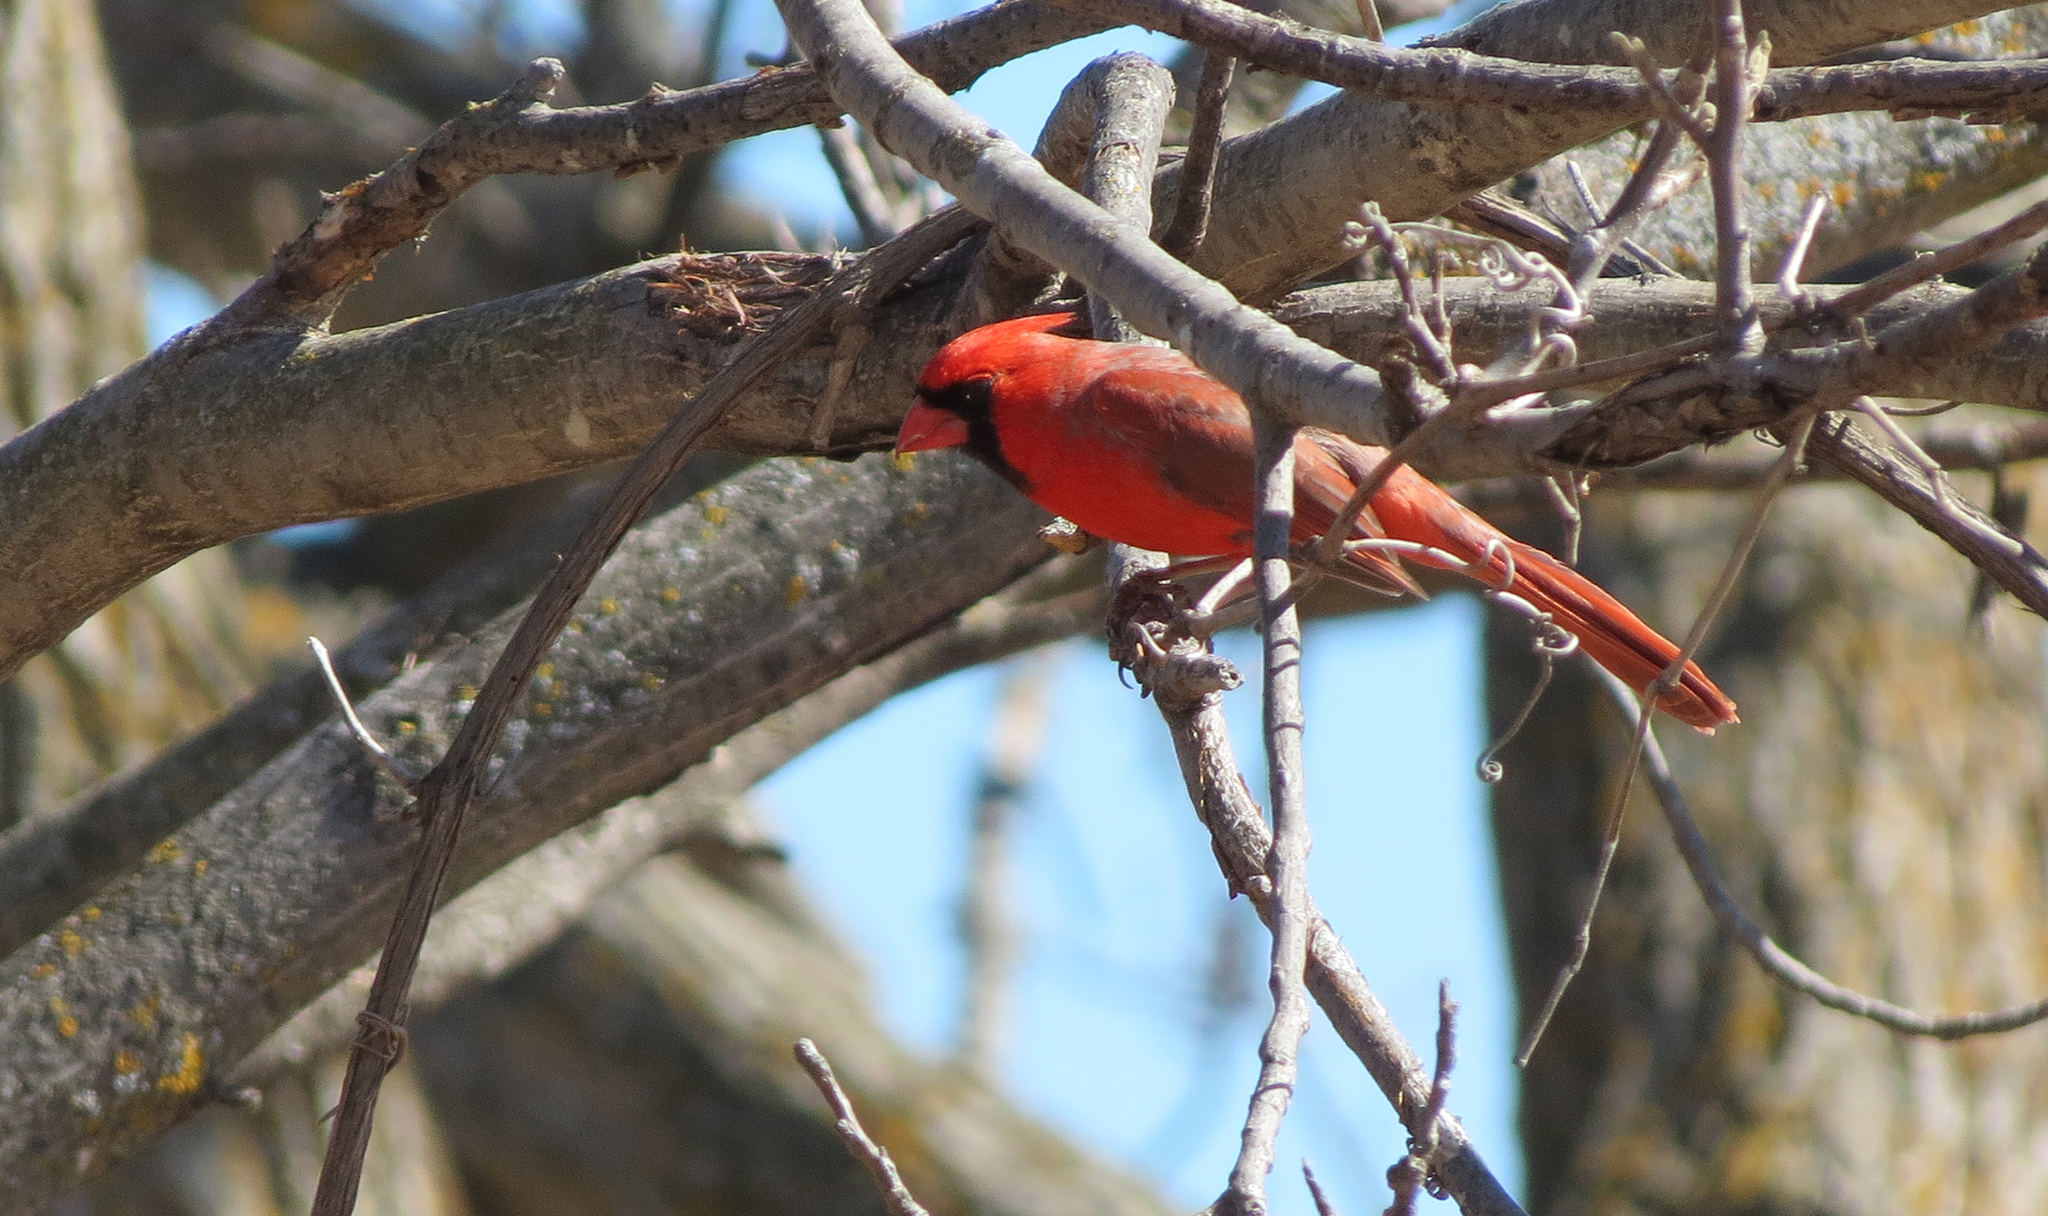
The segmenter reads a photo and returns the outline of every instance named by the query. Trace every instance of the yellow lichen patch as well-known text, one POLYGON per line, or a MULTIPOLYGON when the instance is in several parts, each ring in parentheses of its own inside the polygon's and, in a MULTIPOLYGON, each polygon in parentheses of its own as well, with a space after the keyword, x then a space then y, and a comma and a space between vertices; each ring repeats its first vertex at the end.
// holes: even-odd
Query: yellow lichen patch
POLYGON ((652 673, 644 673, 639 677, 639 682, 642 688, 650 692, 659 690, 665 683, 664 678, 652 673))
POLYGON ((480 695, 480 690, 477 686, 463 685, 458 688, 457 693, 458 700, 473 701, 480 695))
POLYGON ((723 523, 729 515, 728 508, 718 505, 707 505, 704 510, 705 520, 715 526, 723 523))
POLYGON ((396 732, 401 735, 413 735, 419 730, 417 722, 404 718, 397 723, 396 732))
POLYGON ((892 461, 897 471, 909 472, 913 466, 915 458, 915 453, 905 452, 892 453, 892 461))
POLYGON ((58 969, 56 964, 46 962, 35 965, 30 972, 31 978, 38 979, 45 979, 55 975, 58 969))
POLYGON ((600 613, 607 615, 616 614, 619 610, 619 601, 611 597, 603 597, 597 603, 597 607, 600 613))
POLYGON ((101 909, 96 906, 88 906, 81 911, 80 915, 83 920, 89 923, 97 921, 103 914, 101 909))
POLYGON ((2003 144, 2007 138, 2007 134, 2004 128, 1999 126, 1987 126, 1980 129, 1980 136, 1984 142, 1991 144, 2003 144))
POLYGON ((808 589, 806 581, 802 575, 792 575, 786 586, 784 596, 786 604, 793 607, 807 597, 808 589))
POLYGON ((1946 182, 1948 173, 1937 171, 1927 171, 1914 175, 1913 184, 1918 188, 1924 191, 1931 192, 1940 188, 1946 182))
POLYGON ((554 673, 554 666, 550 663, 537 664, 534 670, 534 678, 539 681, 552 680, 554 673))
POLYGON ((908 527, 920 524, 930 517, 931 509, 929 505, 923 502, 919 502, 897 515, 898 525, 908 527))
POLYGON ((1982 22, 1976 19, 1968 19, 1957 23, 1950 27, 1955 34, 1962 37, 1974 37, 1982 31, 1983 27, 1982 22))
POLYGON ((1754 191, 1757 197, 1766 201, 1775 200, 1777 193, 1777 182, 1765 180, 1757 182, 1754 187, 1754 191))
POLYGON ((1847 208, 1854 196, 1851 186, 1847 183, 1838 182, 1833 187, 1831 193, 1832 200, 1838 208, 1847 208))
POLYGON ((116 1052, 113 1063, 115 1071, 120 1074, 131 1074, 137 1072, 141 1067, 140 1057, 133 1050, 123 1047, 116 1052))
POLYGON ((195 876, 202 876, 206 873, 209 863, 207 859, 201 858, 193 861, 193 872, 195 876))
POLYGON ((48 1003, 49 1012, 55 1017, 57 1030, 61 1037, 70 1038, 78 1034, 79 1024, 75 1016, 70 1013, 67 1002, 60 996, 52 996, 48 1003))
POLYGON ((177 859, 181 854, 181 848, 174 839, 167 838, 154 846, 147 855, 147 860, 158 863, 168 862, 177 859))
POLYGON ((146 1030, 154 1028, 161 1005, 161 998, 153 995, 129 1009, 127 1016, 139 1027, 146 1030))
POLYGON ((197 1035, 187 1031, 183 1036, 178 1069, 159 1076, 157 1088, 174 1094, 187 1095, 197 1092, 203 1080, 204 1062, 197 1035))
POLYGON ((540 701, 532 705, 532 714, 536 717, 552 717, 553 709, 552 703, 540 701))
POLYGON ((659 593, 661 600, 666 604, 672 605, 679 602, 682 597, 679 589, 672 587, 663 587, 659 593))
POLYGON ((61 929, 58 936, 59 942, 66 955, 74 958, 84 951, 89 944, 89 940, 70 928, 61 929))

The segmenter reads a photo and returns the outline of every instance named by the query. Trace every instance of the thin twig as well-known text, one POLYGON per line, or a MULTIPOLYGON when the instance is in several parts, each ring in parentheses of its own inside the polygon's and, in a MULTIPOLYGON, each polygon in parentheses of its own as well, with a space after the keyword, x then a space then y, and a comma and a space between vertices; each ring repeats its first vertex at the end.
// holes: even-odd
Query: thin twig
MULTIPOLYGON (((1237 64, 1233 57, 1214 51, 1206 52, 1197 89, 1195 104, 1172 220, 1157 242, 1169 253, 1185 262, 1192 260, 1206 236, 1213 200, 1215 178, 1228 99, 1237 64)), ((1372 0, 1359 0, 1369 9, 1372 0)))
POLYGON ((1461 389, 1459 397, 1477 407, 1490 406, 1516 397, 1531 396, 1613 379, 1638 378, 1666 369, 1712 349, 1716 340, 1712 334, 1702 334, 1643 351, 1590 363, 1576 364, 1506 379, 1481 382, 1461 389))
POLYGON ((1768 517, 1769 508, 1795 472, 1814 429, 1815 415, 1808 413, 1795 426, 1736 541, 1716 583, 1666 671, 1644 691, 1635 709, 1636 719, 1632 742, 1617 787, 1604 819, 1601 851, 1586 904, 1574 935, 1571 952, 1556 978, 1518 1053, 1517 1066, 1526 1066, 1569 986, 1583 966, 1588 953, 1593 922, 1618 845, 1621 824, 1637 763, 1648 735, 1653 708, 1662 694, 1670 689, 1698 651, 1735 586, 1768 517))
POLYGON ((1830 316, 1846 321, 1907 290, 1978 261, 2004 247, 2048 230, 2048 201, 2040 202, 1986 231, 1932 252, 1922 253, 1910 261, 1882 273, 1840 295, 1826 307, 1830 316))
POLYGON ((1394 1202, 1386 1210, 1387 1216, 1414 1216, 1418 1194, 1424 1190, 1437 1191, 1432 1182, 1439 1144, 1435 1133, 1448 1100, 1452 1073, 1456 1060, 1456 1040, 1455 1023, 1458 1005, 1450 999, 1448 979, 1442 979, 1439 985, 1438 1027, 1436 1037, 1436 1061, 1424 1120, 1428 1131, 1423 1138, 1411 1139, 1408 1153, 1386 1172, 1394 1193, 1394 1202))
POLYGON ((809 1038, 799 1038, 793 1046, 794 1055, 824 1097, 835 1118, 834 1130, 851 1155, 863 1166, 875 1183, 891 1216, 928 1216, 926 1209, 918 1202, 903 1182, 890 1154, 869 1136, 827 1060, 809 1038))
MULTIPOLYGON (((1184 639, 1175 641, 1167 662, 1142 672, 1169 729, 1191 801, 1210 835, 1213 849, 1232 891, 1246 894, 1266 924, 1273 925, 1272 881, 1265 869, 1273 852, 1273 836, 1235 763, 1219 695, 1238 684, 1236 673, 1198 644, 1184 639), (1158 681, 1155 677, 1183 672, 1195 678, 1158 681)), ((1439 1144, 1437 1180, 1468 1216, 1523 1216, 1522 1210, 1485 1165, 1461 1124, 1446 1113, 1433 1126, 1422 1123, 1432 1084, 1421 1063, 1373 994, 1338 937, 1309 901, 1311 938, 1306 977, 1308 988, 1333 1027, 1374 1079, 1413 1139, 1435 1134, 1439 1144)))
POLYGON ((408 771, 401 761, 380 743, 362 722, 335 669, 329 650, 318 637, 308 637, 307 641, 349 732, 366 754, 395 782, 410 795, 416 793, 420 777, 408 771))
MULTIPOLYGON (((1623 249, 1648 267, 1662 266, 1632 241, 1631 235, 1650 216, 1695 182, 1702 162, 1693 155, 1677 170, 1666 169, 1684 137, 1678 124, 1667 120, 1660 122, 1610 211, 1591 229, 1574 240, 1566 266, 1575 290, 1583 297, 1592 290, 1593 282, 1603 275, 1617 250, 1623 249)), ((1687 97, 1695 99, 1704 82, 1689 72, 1681 77, 1679 86, 1687 97)))
POLYGON ((1794 239, 1784 257, 1776 282, 1779 291, 1788 299, 1796 300, 1801 297, 1798 280, 1821 221, 1829 205, 1828 194, 1816 193, 1809 201, 1794 239))
MULTIPOLYGON (((1714 868, 1710 847, 1688 807, 1653 730, 1644 744, 1644 770, 1693 879, 1718 922, 1775 981, 1828 1007, 1874 1022, 1897 1033, 1948 1040, 2010 1031, 2048 1019, 2048 999, 2002 1010, 1929 1016, 1831 982, 1782 948, 1741 910, 1714 868)), ((1634 694, 1622 683, 1602 671, 1606 685, 1619 704, 1633 708, 1634 694)))
POLYGON ((1263 725, 1274 830, 1266 872, 1272 884, 1272 952, 1269 979, 1274 1008, 1260 1047, 1261 1067, 1242 1133, 1240 1150, 1219 1210, 1250 1216, 1265 1211, 1265 1181, 1273 1165, 1275 1141, 1297 1078, 1299 1043, 1308 1026, 1307 998, 1303 986, 1311 914, 1305 877, 1309 844, 1301 743, 1304 720, 1300 694, 1301 640, 1298 611, 1286 599, 1292 576, 1290 557, 1294 496, 1294 430, 1253 412, 1257 514, 1254 521, 1254 558, 1263 619, 1263 725))
POLYGON ((385 1060, 394 1048, 392 1029, 403 1026, 408 992, 431 915, 469 807, 482 785, 487 765, 525 687, 598 570, 670 475, 691 455, 700 439, 752 381, 773 371, 808 344, 850 296, 864 299, 883 280, 895 281, 961 239, 974 225, 966 211, 949 210, 924 221, 841 272, 814 296, 784 314, 681 408, 626 472, 563 561, 540 590, 494 666, 443 759, 419 783, 416 805, 424 826, 420 854, 400 896, 344 1078, 339 1112, 329 1139, 312 1210, 315 1216, 350 1216, 355 1200, 385 1060))
POLYGON ((1892 416, 1868 396, 1858 396, 1852 403, 1855 409, 1873 422, 1899 452, 1914 464, 1926 478, 1938 499, 1947 505, 1954 494, 1945 469, 1926 452, 1899 424, 1892 416))
POLYGON ((1829 417, 1815 428, 1807 446, 1812 456, 1872 490, 1956 550, 2031 611, 2048 618, 2048 560, 2025 541, 2008 533, 1992 518, 1962 498, 1942 491, 1910 460, 1873 444, 1845 417, 1829 417))
POLYGON ((1704 148, 1712 134, 1703 121, 1697 108, 1697 90, 1689 90, 1681 97, 1681 81, 1666 81, 1661 68, 1652 57, 1643 41, 1618 32, 1610 35, 1610 41, 1630 64, 1648 91, 1651 102, 1666 121, 1674 124, 1704 148))
POLYGON ((1717 111, 1712 132, 1704 144, 1714 208, 1716 243, 1716 303, 1723 350, 1730 354, 1753 354, 1762 348, 1764 336, 1752 296, 1751 282, 1752 238, 1745 215, 1747 184, 1744 178, 1745 133, 1753 100, 1752 57, 1743 19, 1742 0, 1717 0, 1717 39, 1714 77, 1709 88, 1717 111))
POLYGON ((1412 270, 1402 243, 1375 203, 1367 201, 1360 208, 1361 220, 1373 243, 1383 252, 1403 298, 1402 327, 1417 351, 1439 382, 1448 382, 1458 374, 1451 353, 1428 320, 1419 299, 1412 270))
POLYGON ((821 124, 817 128, 824 157, 839 183, 843 197, 855 219, 865 246, 876 246, 896 235, 897 225, 893 206, 885 195, 854 129, 846 123, 833 125, 821 124))
POLYGON ((1357 0, 1357 8, 1364 36, 1368 40, 1374 42, 1385 42, 1384 25, 1374 0, 1357 0))

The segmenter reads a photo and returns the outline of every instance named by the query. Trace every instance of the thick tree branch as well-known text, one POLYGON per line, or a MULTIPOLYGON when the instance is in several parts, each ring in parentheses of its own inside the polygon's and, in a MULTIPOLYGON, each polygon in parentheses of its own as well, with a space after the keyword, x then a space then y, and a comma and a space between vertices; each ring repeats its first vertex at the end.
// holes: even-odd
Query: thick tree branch
MULTIPOLYGON (((939 623, 1044 558, 1039 513, 984 471, 961 460, 922 460, 906 472, 879 458, 853 466, 762 465, 636 532, 551 655, 547 677, 526 695, 444 893, 461 890, 565 827, 663 782, 751 721, 939 623)), ((205 1101, 204 1079, 222 1074, 295 1009, 313 999, 370 953, 391 910, 417 831, 374 817, 398 805, 339 731, 318 731, 153 852, 151 862, 0 965, 0 1089, 13 1116, 0 1131, 0 1208, 35 1208, 205 1101)), ((512 626, 503 617, 465 646, 409 672, 360 706, 371 727, 415 759, 442 750, 512 626)))
MULTIPOLYGON (((1662 62, 1681 63, 1710 36, 1711 8, 1685 0, 1526 0, 1522 3, 1498 6, 1456 30, 1426 41, 1425 45, 1455 47, 1549 63, 1622 63, 1609 37, 1615 29, 1651 39, 1651 52, 1662 62)), ((1816 4, 1808 0, 1757 0, 1744 6, 1747 28, 1770 37, 1776 64, 1814 63, 1859 47, 1893 40, 2011 7, 1992 0, 1890 0, 1883 4, 1816 4)))
MULTIPOLYGON (((122 591, 195 549, 287 524, 392 509, 619 457, 649 436, 675 396, 692 391, 729 334, 679 335, 647 301, 647 267, 358 335, 248 331, 225 350, 175 346, 117 377, 0 452, 0 670, 3 676, 122 591), (473 402, 506 419, 494 426, 467 416, 473 402), (247 457, 217 478, 222 452, 247 457), (365 413, 338 418, 331 403, 346 402, 365 413), (289 450, 298 465, 258 454, 289 450)), ((1453 128, 1457 114, 1339 98, 1225 147, 1211 232, 1198 259, 1241 290, 1265 293, 1300 271, 1344 257, 1339 231, 1361 197, 1378 196, 1392 217, 1425 215, 1600 130, 1561 127, 1542 116, 1487 119, 1484 133, 1453 128), (1302 227, 1302 209, 1325 219, 1302 227)), ((502 167, 556 172, 602 168, 681 151, 685 137, 713 144, 766 124, 818 121, 816 80, 793 69, 651 103, 667 124, 650 124, 629 107, 521 113, 535 148, 507 138, 502 167)), ((1071 27, 1030 4, 1007 4, 904 40, 950 55, 949 38, 987 38, 962 50, 958 62, 974 64, 973 46, 995 47, 982 62, 1055 40, 1071 27)), ((743 450, 804 450, 786 404, 823 391, 822 362, 802 362, 709 442, 743 450)), ((892 407, 936 335, 925 320, 921 339, 869 343, 850 395, 892 407)), ((1829 54, 1869 40, 1872 20, 1904 23, 1885 37, 1969 14, 1963 5, 1922 5, 1860 16, 1835 45, 1822 24, 1802 28, 1796 56, 1829 54)), ((1658 20, 1690 11, 1670 0, 1673 14, 1642 13, 1654 52, 1665 32, 1658 20)), ((1554 58, 1546 40, 1517 35, 1513 53, 1554 58)), ((1178 174, 1168 169, 1157 189, 1174 191, 1178 174)))
MULTIPOLYGON (((553 940, 597 897, 658 851, 684 844, 706 829, 723 829, 731 807, 751 787, 822 739, 900 693, 949 674, 1100 626, 1101 596, 1087 591, 1032 604, 1007 593, 985 600, 924 636, 852 671, 740 731, 656 793, 625 801, 522 855, 440 910, 412 988, 414 1014, 439 1005, 471 984, 495 978, 553 940)), ((355 1017, 368 992, 373 968, 365 964, 273 1033, 232 1071, 234 1085, 261 1084, 284 1068, 336 1051, 356 1035, 355 1017)), ((1040 576, 1031 576, 1011 590, 1021 593, 1040 576)))
MULTIPOLYGON (((1649 117, 1654 109, 1649 90, 1632 69, 1579 64, 1552 65, 1445 48, 1402 48, 1270 17, 1222 0, 1053 0, 1074 10, 1125 21, 1295 76, 1321 81, 1385 101, 1437 106, 1521 109, 1538 106, 1598 113, 1605 118, 1649 117)), ((1780 121, 1857 110, 1903 111, 1918 117, 1934 114, 2018 118, 2037 109, 2048 95, 2048 68, 2030 60, 1968 64, 1889 62, 1775 71, 1763 79, 1756 114, 1760 121, 1780 121)))
MULTIPOLYGON (((1350 256, 1341 234, 1364 200, 1376 201, 1391 221, 1418 220, 1439 214, 1468 195, 1632 122, 1638 115, 1555 111, 1541 106, 1521 110, 1457 109, 1391 103, 1347 91, 1224 146, 1210 235, 1194 264, 1246 300, 1267 301, 1297 282, 1350 256)), ((1567 54, 1589 36, 1602 39, 1617 29, 1642 39, 1659 62, 1682 63, 1700 46, 1699 36, 1685 33, 1700 7, 1692 0, 1635 0, 1600 6, 1587 18, 1574 0, 1511 6, 1522 22, 1458 41, 1463 49, 1542 62, 1612 62, 1612 49, 1567 54)), ((1918 33, 1998 7, 1981 2, 1923 3, 1895 5, 1778 5, 1776 20, 1756 22, 1774 38, 1774 61, 1782 65, 1810 63, 1880 40, 1918 33)), ((1171 167, 1161 175, 1160 189, 1170 201, 1178 176, 1171 167)))
MULTIPOLYGON (((378 1089, 402 1044, 411 976, 470 808, 483 791, 493 757, 531 681, 601 569, 665 484, 699 446, 708 430, 747 387, 813 340, 842 310, 871 308, 885 292, 968 234, 971 216, 950 207, 855 261, 749 344, 694 397, 681 404, 653 441, 625 470, 559 565, 541 586, 482 683, 446 750, 409 792, 422 825, 421 846, 399 900, 347 1068, 313 1206, 316 1216, 345 1216, 353 1210, 378 1089)), ((343 717, 359 742, 368 734, 345 704, 343 717)), ((374 758, 383 771, 400 771, 380 747, 374 758)))
MULTIPOLYGON (((338 335, 272 333, 168 367, 132 369, 0 451, 0 666, 6 673, 127 588, 193 551, 290 524, 394 510, 620 459, 651 438, 674 401, 698 390, 744 333, 795 301, 830 270, 824 259, 766 255, 666 258, 570 284, 384 327, 338 335)), ((938 342, 959 281, 948 277, 902 293, 876 312, 876 340, 863 347, 836 408, 831 448, 842 452, 887 443, 918 367, 938 342)), ((1907 367, 1885 392, 2048 409, 2048 326, 2013 328, 1989 348, 1945 363, 1907 367)), ((1579 340, 1584 360, 1608 359, 1698 331, 1706 316, 1700 284, 1608 280, 1596 286, 1579 340)), ((831 345, 807 350, 740 403, 705 441, 720 450, 765 453, 810 451, 811 405, 830 380, 831 345)), ((1314 341, 1370 363, 1395 350, 1402 321, 1390 284, 1319 288, 1282 302, 1276 316, 1314 341)), ((1484 362, 1525 333, 1529 302, 1467 278, 1446 284, 1460 354, 1484 362)), ((1928 287, 1884 305, 1867 318, 1876 329, 1967 296, 1955 287, 1928 287)), ((1520 464, 1466 460, 1468 475, 1504 472, 1520 464)), ((1781 324, 1790 305, 1765 297, 1765 324, 1781 324)), ((1824 301, 1843 289, 1813 288, 1824 301)))
MULTIPOLYGON (((564 75, 559 61, 536 59, 519 82, 498 100, 454 118, 390 168, 327 197, 322 212, 301 236, 277 251, 271 270, 201 329, 204 341, 232 340, 247 328, 321 325, 345 293, 389 251, 424 233, 430 220, 469 187, 490 176, 517 173, 583 174, 606 169, 671 168, 683 157, 757 133, 812 123, 836 124, 839 118, 808 68, 797 67, 680 93, 655 88, 631 104, 557 111, 543 104, 564 75)), ((986 9, 934 25, 904 39, 904 52, 953 88, 964 88, 991 66, 1102 27, 1029 1, 986 9)))

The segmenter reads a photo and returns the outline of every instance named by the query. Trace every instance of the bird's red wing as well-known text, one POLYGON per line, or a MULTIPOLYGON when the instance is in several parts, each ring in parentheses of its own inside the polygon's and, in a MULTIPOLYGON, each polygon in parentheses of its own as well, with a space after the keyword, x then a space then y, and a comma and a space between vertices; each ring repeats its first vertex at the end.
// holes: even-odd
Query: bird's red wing
MULTIPOLYGON (((1297 543, 1314 542, 1327 532, 1360 483, 1373 474, 1386 452, 1313 427, 1302 430, 1295 444, 1296 469, 1295 536, 1297 543)), ((1346 580, 1385 594, 1427 597, 1427 593, 1407 571, 1396 554, 1367 550, 1350 553, 1337 573, 1346 580)), ((1389 535, 1369 502, 1352 526, 1350 539, 1383 539, 1389 535)))
POLYGON ((1092 488, 1114 499, 1121 513, 1158 542, 1144 546, 1186 556, 1239 555, 1250 551, 1252 456, 1248 414, 1235 394, 1200 373, 1170 350, 1122 347, 1071 406, 1073 432, 1128 456, 1129 472, 1092 488))

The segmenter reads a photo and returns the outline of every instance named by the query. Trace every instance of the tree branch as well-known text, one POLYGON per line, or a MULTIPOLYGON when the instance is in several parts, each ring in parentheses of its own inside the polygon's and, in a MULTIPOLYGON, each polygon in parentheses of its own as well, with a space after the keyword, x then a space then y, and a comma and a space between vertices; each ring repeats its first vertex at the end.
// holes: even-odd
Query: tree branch
MULTIPOLYGON (((635 532, 550 657, 549 679, 526 697, 444 891, 460 891, 563 828, 664 781, 750 722, 944 620, 1045 558, 1036 530, 1044 515, 967 461, 923 459, 907 472, 882 459, 849 466, 762 465, 635 532)), ((342 732, 318 730, 151 853, 153 860, 0 966, 0 1091, 18 1096, 0 1133, 0 1208, 36 1208, 204 1102, 204 1077, 223 1074, 287 1016, 363 961, 389 917, 417 832, 371 815, 395 800, 342 732), (153 1012, 140 1022, 126 1012, 145 999, 153 1012)), ((410 759, 440 753, 513 625, 503 617, 467 644, 411 670, 359 705, 366 722, 410 759)))
MULTIPOLYGON (((1052 0, 1075 11, 1098 14, 1193 42, 1215 53, 1240 57, 1266 68, 1352 90, 1382 101, 1434 106, 1512 109, 1540 106, 1595 113, 1627 123, 1653 113, 1651 93, 1633 70, 1577 63, 1555 65, 1445 48, 1406 48, 1314 28, 1217 0, 1052 0)), ((1975 64, 1873 63, 1773 71, 1761 82, 1757 116, 1760 121, 1786 121, 1823 114, 1868 110, 2010 119, 2030 113, 2048 97, 2048 69, 2027 60, 1975 64)))

